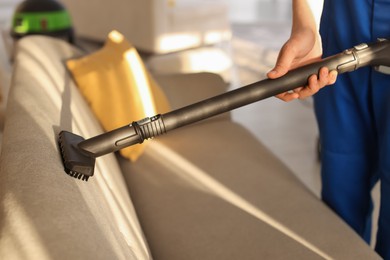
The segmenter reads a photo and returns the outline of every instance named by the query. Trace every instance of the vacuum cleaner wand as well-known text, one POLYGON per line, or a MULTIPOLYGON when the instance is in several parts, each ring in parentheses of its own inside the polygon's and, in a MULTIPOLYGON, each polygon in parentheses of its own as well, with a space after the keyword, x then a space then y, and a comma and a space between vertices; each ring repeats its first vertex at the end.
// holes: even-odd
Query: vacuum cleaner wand
POLYGON ((352 71, 365 66, 373 66, 380 71, 386 71, 385 67, 390 67, 390 39, 380 39, 376 42, 368 44, 364 43, 315 63, 309 64, 290 71, 285 75, 276 79, 266 79, 251 84, 193 104, 164 114, 145 118, 122 127, 86 140, 82 137, 63 130, 59 135, 59 143, 65 170, 69 175, 81 179, 86 180, 93 175, 94 170, 95 158, 121 149, 132 145, 141 143, 145 140, 161 135, 169 131, 234 109, 296 88, 305 85, 310 76, 319 72, 320 68, 326 67, 330 70, 336 70, 339 74, 352 71))

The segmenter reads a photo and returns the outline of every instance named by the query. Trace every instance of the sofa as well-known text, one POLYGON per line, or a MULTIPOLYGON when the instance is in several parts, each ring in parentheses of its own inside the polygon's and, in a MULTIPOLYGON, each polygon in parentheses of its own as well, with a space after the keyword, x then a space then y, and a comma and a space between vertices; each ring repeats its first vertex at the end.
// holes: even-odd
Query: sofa
MULTIPOLYGON (((65 67, 65 60, 83 54, 79 49, 60 40, 42 36, 28 36, 19 41, 15 49, 11 86, 8 97, 0 163, 0 259, 233 259, 379 259, 378 255, 367 245, 340 219, 303 185, 283 163, 241 125, 234 122, 227 113, 175 130, 148 142, 144 152, 134 163, 114 153, 97 158, 94 176, 86 182, 68 176, 64 171, 57 143, 59 130, 67 130, 88 138, 103 132, 102 128, 65 67)), ((154 75, 174 109, 226 91, 227 86, 220 76, 209 73, 154 75)))

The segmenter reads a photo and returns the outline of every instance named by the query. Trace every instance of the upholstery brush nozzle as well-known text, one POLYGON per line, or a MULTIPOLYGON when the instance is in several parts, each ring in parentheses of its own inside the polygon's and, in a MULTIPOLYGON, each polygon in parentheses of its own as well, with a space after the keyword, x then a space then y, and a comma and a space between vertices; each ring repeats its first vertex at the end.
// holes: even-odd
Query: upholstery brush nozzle
POLYGON ((95 158, 84 153, 78 146, 80 142, 86 140, 82 137, 74 134, 70 132, 65 131, 61 131, 59 135, 59 144, 61 155, 63 161, 64 167, 65 172, 72 177, 87 181, 89 177, 93 176, 95 163, 95 158))

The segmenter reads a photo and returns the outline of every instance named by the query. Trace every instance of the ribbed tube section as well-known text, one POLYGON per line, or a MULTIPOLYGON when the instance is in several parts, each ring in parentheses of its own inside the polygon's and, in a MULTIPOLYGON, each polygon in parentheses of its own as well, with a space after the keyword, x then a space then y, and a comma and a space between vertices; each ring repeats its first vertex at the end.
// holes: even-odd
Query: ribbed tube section
POLYGON ((160 114, 150 118, 146 118, 140 121, 136 122, 139 128, 137 129, 139 130, 141 135, 144 140, 152 138, 166 133, 166 129, 161 115, 160 114))

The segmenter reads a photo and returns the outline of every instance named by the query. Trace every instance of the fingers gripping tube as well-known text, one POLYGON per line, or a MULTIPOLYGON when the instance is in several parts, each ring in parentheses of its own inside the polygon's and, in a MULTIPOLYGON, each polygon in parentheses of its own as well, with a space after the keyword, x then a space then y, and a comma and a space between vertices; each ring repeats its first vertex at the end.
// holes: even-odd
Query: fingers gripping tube
POLYGON ((78 144, 79 148, 89 155, 93 157, 97 157, 113 152, 117 151, 121 149, 132 145, 137 144, 143 143, 143 141, 166 133, 166 131, 163 120, 161 115, 157 115, 150 118, 148 117, 138 121, 136 121, 128 125, 97 136, 91 138, 83 141, 78 144))

